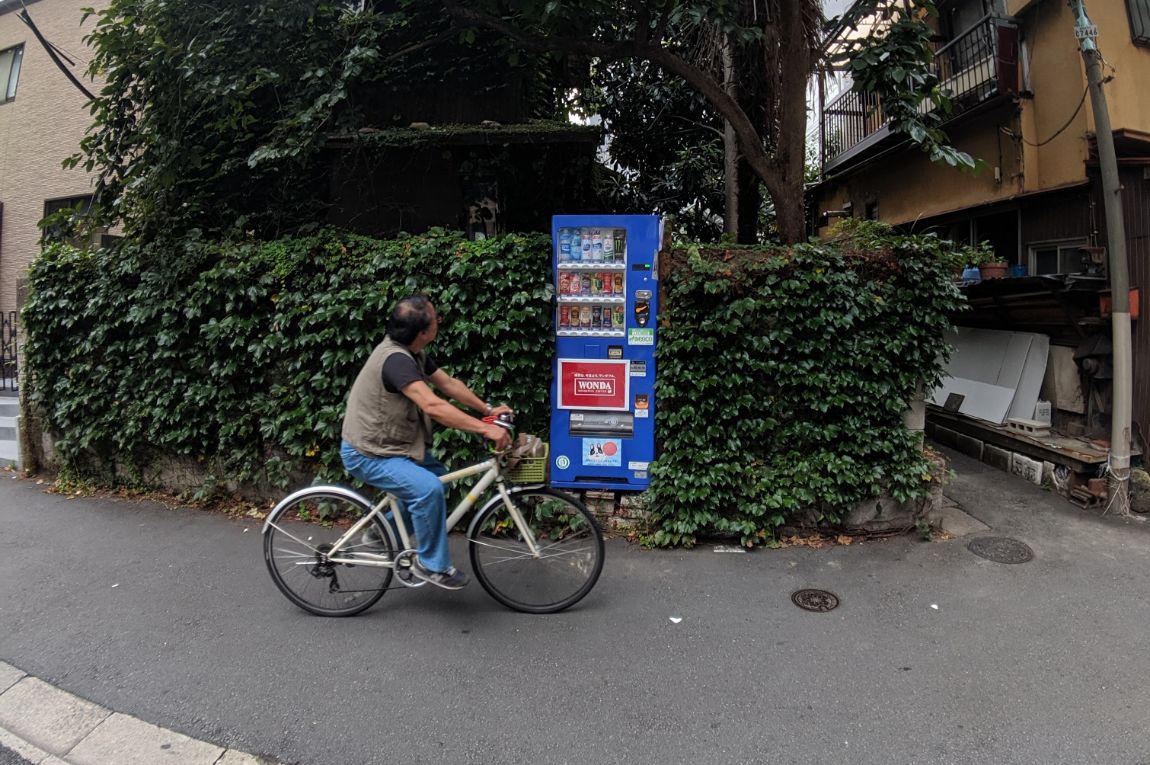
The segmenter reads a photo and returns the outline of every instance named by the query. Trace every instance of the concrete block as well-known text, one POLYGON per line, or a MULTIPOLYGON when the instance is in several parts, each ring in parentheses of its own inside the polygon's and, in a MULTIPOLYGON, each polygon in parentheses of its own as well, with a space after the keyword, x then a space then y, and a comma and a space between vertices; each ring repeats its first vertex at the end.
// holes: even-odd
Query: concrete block
POLYGON ((1010 431, 1036 438, 1041 438, 1048 437, 1050 433, 1049 423, 1044 423, 1029 419, 1015 418, 1009 418, 1006 423, 1006 428, 1010 431))
POLYGON ((107 765, 114 762, 118 765, 154 765, 161 762, 179 763, 183 765, 214 765, 225 751, 221 748, 151 724, 124 714, 115 713, 77 744, 68 755, 68 760, 75 765, 107 765))
POLYGON ((1037 485, 1041 485, 1042 477, 1042 464, 1039 460, 1034 460, 1017 453, 1013 453, 1011 467, 1011 473, 1021 477, 1037 485))
MULTIPOLYGON (((0 727, 0 747, 7 749, 33 765, 41 765, 50 759, 50 755, 44 751, 0 727)), ((4 757, 0 762, 9 763, 18 762, 4 757)), ((3 749, 0 749, 0 757, 3 757, 3 749)))
POLYGON ((941 445, 956 449, 958 446, 958 433, 952 429, 940 425, 935 428, 934 440, 941 445))
POLYGON ((109 716, 110 710, 56 688, 30 675, 21 680, 0 696, 0 725, 36 746, 53 754, 64 755, 109 716))
POLYGON ((14 685, 21 679, 26 676, 26 673, 4 662, 0 662, 0 693, 2 693, 14 685))
POLYGON ((1010 472, 1011 468, 1011 458, 1012 454, 1010 451, 985 443, 982 454, 982 462, 1005 472, 1010 472))
POLYGON ((984 441, 962 434, 958 434, 957 439, 957 450, 977 460, 981 460, 984 446, 984 441))

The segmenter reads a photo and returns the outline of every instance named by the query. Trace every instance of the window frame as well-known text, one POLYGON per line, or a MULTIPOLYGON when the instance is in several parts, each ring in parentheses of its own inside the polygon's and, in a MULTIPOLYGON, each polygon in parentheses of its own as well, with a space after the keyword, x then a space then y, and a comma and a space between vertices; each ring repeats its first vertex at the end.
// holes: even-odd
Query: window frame
POLYGON ((1146 47, 1150 47, 1150 0, 1127 0, 1126 3, 1132 40, 1135 45, 1146 47))
POLYGON ((1078 250, 1089 245, 1089 240, 1083 236, 1079 238, 1069 238, 1031 242, 1027 244, 1027 271, 1029 275, 1048 275, 1081 273, 1081 268, 1071 271, 1063 270, 1063 250, 1078 250), (1039 274, 1036 266, 1038 250, 1056 249, 1059 270, 1049 273, 1039 274))
POLYGON ((0 105, 9 103, 15 100, 21 71, 25 45, 21 43, 0 50, 0 56, 11 53, 12 59, 9 65, 7 80, 0 84, 0 105))

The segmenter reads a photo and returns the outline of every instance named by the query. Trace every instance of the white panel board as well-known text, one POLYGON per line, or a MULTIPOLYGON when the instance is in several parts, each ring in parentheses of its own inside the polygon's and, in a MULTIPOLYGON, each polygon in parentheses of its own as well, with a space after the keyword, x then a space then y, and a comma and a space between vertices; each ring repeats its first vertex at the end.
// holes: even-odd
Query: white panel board
POLYGON ((959 413, 1001 425, 1010 417, 1031 418, 1045 375, 1050 339, 1044 335, 979 329, 957 328, 946 337, 954 348, 947 370, 948 375, 928 397, 929 402, 942 407, 951 393, 958 393, 964 396, 959 413))

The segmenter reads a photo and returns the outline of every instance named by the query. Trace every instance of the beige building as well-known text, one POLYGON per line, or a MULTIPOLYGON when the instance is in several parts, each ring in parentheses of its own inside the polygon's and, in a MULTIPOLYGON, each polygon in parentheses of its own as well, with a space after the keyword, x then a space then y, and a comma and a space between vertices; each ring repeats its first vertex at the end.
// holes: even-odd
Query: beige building
MULTIPOLYGON (((814 233, 821 233, 840 216, 875 218, 914 232, 932 231, 965 243, 990 242, 997 256, 1012 268, 1014 276, 965 287, 972 310, 954 318, 959 326, 1038 333, 1049 337, 1052 357, 1062 366, 1046 374, 1068 382, 1063 400, 1054 400, 1053 424, 1076 436, 1101 438, 1109 436, 1109 339, 1106 217, 1094 121, 1074 15, 1066 0, 940 0, 935 71, 955 96, 955 108, 944 127, 954 145, 986 163, 980 174, 965 173, 928 160, 927 156, 887 129, 880 104, 856 92, 828 93, 819 112, 821 180, 810 196, 814 233)), ((1118 160, 1130 279, 1143 306, 1150 297, 1150 88, 1150 0, 1084 0, 1104 60, 1105 90, 1118 160)), ((1134 419, 1139 442, 1150 433, 1150 329, 1142 315, 1133 321, 1134 419)))
POLYGON ((23 5, 43 37, 59 51, 58 57, 71 59, 75 66, 64 64, 91 91, 93 86, 84 73, 91 56, 82 39, 93 28, 94 18, 81 25, 82 8, 105 4, 83 0, 0 0, 0 308, 5 346, 10 348, 21 299, 22 285, 27 269, 40 250, 41 231, 37 223, 50 211, 75 204, 84 204, 91 193, 91 179, 80 169, 64 170, 61 162, 78 151, 78 145, 92 119, 85 107, 87 99, 55 64, 30 27, 20 19, 23 5))

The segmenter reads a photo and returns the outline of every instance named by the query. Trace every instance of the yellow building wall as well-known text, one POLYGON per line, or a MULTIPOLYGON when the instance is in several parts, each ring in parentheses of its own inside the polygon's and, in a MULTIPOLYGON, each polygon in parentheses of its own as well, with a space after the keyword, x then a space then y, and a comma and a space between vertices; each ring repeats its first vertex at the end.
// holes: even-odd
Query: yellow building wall
MULTIPOLYGON (((880 220, 898 224, 1003 200, 1019 195, 1080 184, 1087 180, 1088 138, 1095 131, 1091 104, 1083 62, 1074 33, 1075 18, 1063 0, 1011 0, 1008 11, 1017 15, 1024 37, 1020 58, 1021 95, 1014 104, 970 118, 962 126, 947 128, 952 144, 987 163, 981 174, 973 175, 930 161, 918 148, 902 148, 824 183, 819 195, 819 212, 842 210, 849 201, 852 215, 863 216, 868 202, 877 201, 880 220)), ((1092 0, 1086 7, 1099 31, 1098 42, 1114 79, 1105 85, 1113 129, 1150 133, 1150 49, 1133 46, 1125 3, 1118 0, 1092 0)))
MULTIPOLYGON (((24 43, 23 59, 15 99, 0 105, 0 202, 3 206, 0 236, 0 312, 16 311, 16 286, 40 248, 40 231, 38 227, 47 200, 91 194, 91 180, 82 170, 64 170, 60 162, 78 151, 79 143, 92 119, 85 108, 86 99, 53 63, 31 31, 12 11, 0 14, 0 50, 24 43)), ((87 6, 106 7, 106 3, 83 0, 41 0, 27 6, 30 16, 49 42, 87 61, 91 56, 81 40, 95 25, 92 17, 81 27, 82 8, 87 6)), ((82 73, 83 63, 71 70, 90 90, 95 88, 82 73)))

